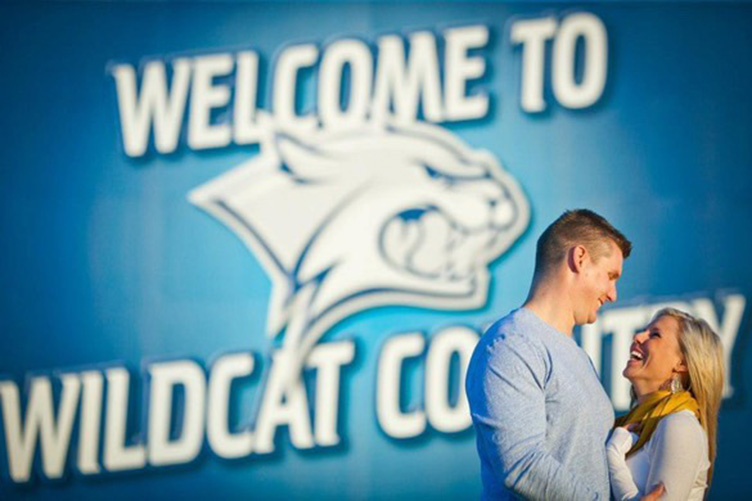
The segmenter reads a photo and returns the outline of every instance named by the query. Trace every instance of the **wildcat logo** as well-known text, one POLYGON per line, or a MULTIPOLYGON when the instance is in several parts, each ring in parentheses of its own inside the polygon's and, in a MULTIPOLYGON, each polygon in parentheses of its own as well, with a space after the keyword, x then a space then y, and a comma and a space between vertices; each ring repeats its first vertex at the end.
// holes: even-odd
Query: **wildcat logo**
POLYGON ((490 277, 488 266, 516 241, 529 224, 529 205, 520 187, 489 152, 472 149, 443 128, 425 123, 406 126, 367 125, 342 132, 319 130, 300 134, 272 128, 262 142, 260 155, 189 193, 189 200, 223 222, 240 237, 259 260, 273 282, 266 333, 273 339, 285 332, 283 346, 301 363, 327 330, 341 320, 362 311, 384 305, 407 305, 445 310, 470 310, 486 304, 490 277))

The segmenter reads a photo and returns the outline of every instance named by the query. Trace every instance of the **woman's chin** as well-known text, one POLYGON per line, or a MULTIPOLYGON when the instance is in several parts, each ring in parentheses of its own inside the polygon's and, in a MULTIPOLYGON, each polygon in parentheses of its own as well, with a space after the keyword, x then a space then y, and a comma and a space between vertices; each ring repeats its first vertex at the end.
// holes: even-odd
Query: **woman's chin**
POLYGON ((633 377, 636 373, 643 365, 637 361, 630 360, 626 365, 622 372, 622 376, 631 381, 633 377))
POLYGON ((635 374, 646 365, 640 360, 629 360, 621 373, 625 378, 629 379, 629 374, 635 374))

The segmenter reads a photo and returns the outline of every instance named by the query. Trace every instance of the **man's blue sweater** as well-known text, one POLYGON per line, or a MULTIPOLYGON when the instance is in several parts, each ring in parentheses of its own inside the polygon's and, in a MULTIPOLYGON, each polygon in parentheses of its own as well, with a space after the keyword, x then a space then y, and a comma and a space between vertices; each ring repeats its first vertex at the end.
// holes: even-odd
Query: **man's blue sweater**
POLYGON ((479 341, 469 366, 466 385, 473 421, 477 435, 477 446, 480 457, 484 499, 513 499, 517 497, 546 500, 608 500, 610 495, 605 444, 614 421, 613 409, 588 356, 570 337, 554 329, 529 310, 522 308, 514 311, 494 324, 479 341))

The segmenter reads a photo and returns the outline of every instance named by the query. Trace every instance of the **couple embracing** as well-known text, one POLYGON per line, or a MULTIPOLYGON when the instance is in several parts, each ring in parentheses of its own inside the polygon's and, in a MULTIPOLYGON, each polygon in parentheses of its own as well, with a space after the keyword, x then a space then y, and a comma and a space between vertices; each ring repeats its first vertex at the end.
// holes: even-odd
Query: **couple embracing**
POLYGON ((623 375, 632 383, 633 406, 628 414, 614 422, 614 410, 586 353, 572 339, 574 326, 595 322, 600 307, 617 299, 616 285, 622 273, 623 262, 631 253, 631 243, 605 219, 589 210, 568 211, 548 227, 538 240, 534 277, 526 304, 495 323, 483 336, 470 362, 466 385, 480 456, 484 499, 539 499, 543 500, 640 499, 702 500, 711 482, 716 451, 717 423, 723 385, 723 352, 721 342, 705 321, 674 309, 659 310, 645 330, 635 335, 623 375))

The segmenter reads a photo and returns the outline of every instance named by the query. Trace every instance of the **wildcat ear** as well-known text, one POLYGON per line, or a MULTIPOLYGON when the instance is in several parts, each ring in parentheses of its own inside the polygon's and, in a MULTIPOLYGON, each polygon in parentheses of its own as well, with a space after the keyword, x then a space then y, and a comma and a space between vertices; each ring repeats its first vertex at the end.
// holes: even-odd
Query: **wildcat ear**
POLYGON ((343 160, 320 147, 311 144, 298 137, 283 133, 276 133, 275 138, 275 145, 281 161, 287 171, 304 181, 316 181, 330 178, 343 168, 343 160))

